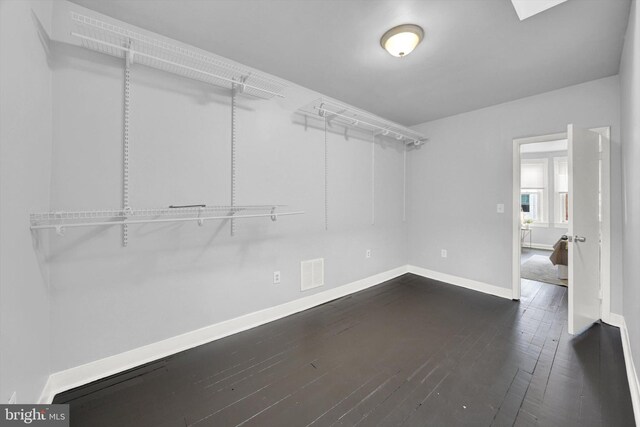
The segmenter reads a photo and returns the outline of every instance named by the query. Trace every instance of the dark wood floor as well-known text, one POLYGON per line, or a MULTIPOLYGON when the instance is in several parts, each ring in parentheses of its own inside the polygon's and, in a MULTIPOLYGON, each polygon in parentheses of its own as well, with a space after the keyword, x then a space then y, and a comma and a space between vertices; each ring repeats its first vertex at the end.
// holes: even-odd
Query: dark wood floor
POLYGON ((566 288, 523 280, 522 300, 518 303, 407 274, 390 282, 233 336, 173 356, 90 385, 56 396, 55 403, 70 403, 72 426, 347 426, 394 425, 419 426, 630 426, 635 425, 618 329, 599 323, 579 337, 567 335, 566 288))

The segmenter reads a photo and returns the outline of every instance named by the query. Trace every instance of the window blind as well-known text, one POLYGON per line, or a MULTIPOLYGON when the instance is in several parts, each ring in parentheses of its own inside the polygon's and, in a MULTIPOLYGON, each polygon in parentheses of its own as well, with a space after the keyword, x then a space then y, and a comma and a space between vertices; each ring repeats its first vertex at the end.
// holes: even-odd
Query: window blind
POLYGON ((526 189, 543 189, 545 186, 545 169, 543 163, 523 163, 521 166, 521 188, 526 189))

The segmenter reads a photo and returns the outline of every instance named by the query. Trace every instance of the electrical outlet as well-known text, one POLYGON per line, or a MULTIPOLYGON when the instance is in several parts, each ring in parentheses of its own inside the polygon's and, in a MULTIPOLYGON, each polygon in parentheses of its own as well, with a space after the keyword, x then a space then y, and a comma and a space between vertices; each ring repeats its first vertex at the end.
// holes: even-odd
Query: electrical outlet
POLYGON ((8 404, 16 404, 17 402, 17 393, 18 392, 14 391, 11 396, 8 402, 8 404))
POLYGON ((281 275, 280 271, 275 271, 273 274, 273 284, 279 284, 281 281, 281 275))
POLYGON ((503 204, 497 204, 497 210, 496 208, 497 213, 504 213, 505 211, 505 205, 503 204))
POLYGON ((371 249, 367 249, 366 252, 366 258, 371 258, 372 254, 372 253, 371 249))
POLYGON ((441 257, 443 258, 447 258, 447 250, 445 249, 441 249, 441 257))

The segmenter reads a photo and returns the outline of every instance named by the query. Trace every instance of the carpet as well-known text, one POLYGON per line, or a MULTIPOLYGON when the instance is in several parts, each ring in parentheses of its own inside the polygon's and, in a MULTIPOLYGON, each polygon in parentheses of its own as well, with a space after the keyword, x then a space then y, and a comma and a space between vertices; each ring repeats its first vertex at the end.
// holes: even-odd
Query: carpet
POLYGON ((557 267, 553 265, 547 256, 539 255, 534 255, 525 262, 525 263, 521 265, 521 277, 527 279, 563 286, 567 286, 568 281, 566 280, 558 279, 557 274, 557 267))

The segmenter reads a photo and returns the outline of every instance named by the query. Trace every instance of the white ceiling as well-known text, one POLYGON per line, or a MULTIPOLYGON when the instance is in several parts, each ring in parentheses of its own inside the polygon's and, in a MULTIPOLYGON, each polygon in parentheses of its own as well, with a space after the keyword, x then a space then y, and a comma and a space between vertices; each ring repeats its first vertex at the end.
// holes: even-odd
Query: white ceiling
POLYGON ((198 47, 283 78, 403 124, 411 125, 595 79, 617 74, 631 0, 571 0, 520 22, 510 0, 137 0, 74 0, 74 2, 112 17, 198 47), (379 38, 389 28, 402 23, 416 23, 426 30, 425 40, 407 58, 393 58, 379 46, 379 38))

